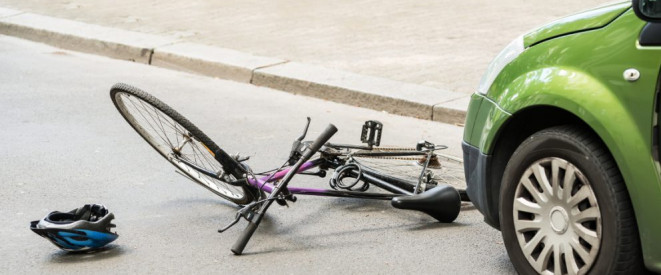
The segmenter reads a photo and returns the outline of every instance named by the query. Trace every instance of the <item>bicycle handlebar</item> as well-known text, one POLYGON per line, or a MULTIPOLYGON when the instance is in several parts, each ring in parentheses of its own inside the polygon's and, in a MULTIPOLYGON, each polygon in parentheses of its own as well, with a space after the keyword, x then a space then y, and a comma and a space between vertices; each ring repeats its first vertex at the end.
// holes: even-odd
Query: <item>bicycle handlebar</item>
MULTIPOLYGON (((321 134, 303 154, 301 158, 291 167, 289 172, 283 179, 280 185, 279 184, 269 197, 270 198, 275 198, 281 191, 285 189, 288 183, 293 177, 299 169, 303 163, 310 159, 337 131, 337 129, 333 124, 329 124, 321 134)), ((261 221, 264 214, 274 200, 266 200, 258 212, 249 223, 233 246, 231 250, 235 255, 241 255, 245 247, 261 221)))

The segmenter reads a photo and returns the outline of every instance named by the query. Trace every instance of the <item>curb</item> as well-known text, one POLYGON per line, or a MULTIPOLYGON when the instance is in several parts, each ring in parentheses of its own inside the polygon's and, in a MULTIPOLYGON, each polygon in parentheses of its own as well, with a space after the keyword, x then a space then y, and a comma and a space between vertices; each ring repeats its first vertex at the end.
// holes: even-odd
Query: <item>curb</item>
POLYGON ((470 95, 376 77, 367 76, 274 58, 256 56, 232 50, 186 42, 175 38, 148 34, 88 24, 70 20, 56 18, 0 7, 0 34, 8 35, 48 44, 60 48, 137 62, 160 67, 189 72, 256 85, 356 106, 407 116, 453 124, 460 124, 464 122, 470 95))
POLYGON ((12 10, 0 8, 0 34, 8 35, 48 44, 57 47, 70 50, 106 56, 112 58, 128 60, 148 64, 153 49, 162 46, 175 43, 176 39, 115 29, 82 23, 74 21, 55 18, 12 10))
POLYGON ((154 48, 151 65, 183 71, 184 71, 246 83, 250 83, 253 77, 254 71, 259 68, 277 65, 287 62, 286 60, 248 55, 237 51, 185 42, 183 42, 161 47, 154 48))
MULTIPOLYGON (((263 86, 293 93, 316 97, 336 102, 383 111, 396 114, 432 120, 434 113, 434 102, 440 102, 453 100, 462 97, 462 94, 448 92, 431 88, 380 78, 366 76, 293 62, 255 70, 252 83, 258 86, 263 86)), ((447 119, 450 117, 443 117, 447 120, 440 121, 453 123, 458 118, 447 119)), ((460 120, 463 124, 463 116, 460 120)))

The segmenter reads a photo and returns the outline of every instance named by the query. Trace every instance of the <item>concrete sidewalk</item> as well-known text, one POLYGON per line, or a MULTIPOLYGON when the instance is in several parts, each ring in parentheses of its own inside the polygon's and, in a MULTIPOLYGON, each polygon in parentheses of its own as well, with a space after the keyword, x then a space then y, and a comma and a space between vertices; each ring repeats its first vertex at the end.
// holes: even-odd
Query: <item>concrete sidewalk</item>
POLYGON ((517 0, 491 1, 487 0, 419 2, 349 0, 333 1, 163 1, 97 0, 75 1, 0 0, 0 32, 46 43, 65 48, 143 62, 149 64, 210 75, 404 115, 452 123, 462 123, 469 95, 477 85, 480 77, 490 60, 513 38, 534 27, 562 16, 612 1, 596 0, 521 1, 517 0))

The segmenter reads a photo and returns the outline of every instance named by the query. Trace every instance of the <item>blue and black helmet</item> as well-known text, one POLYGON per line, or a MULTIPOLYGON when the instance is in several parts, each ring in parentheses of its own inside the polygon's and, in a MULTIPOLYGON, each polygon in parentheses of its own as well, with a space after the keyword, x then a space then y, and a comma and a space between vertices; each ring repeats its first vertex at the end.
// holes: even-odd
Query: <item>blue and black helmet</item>
POLYGON ((110 222, 115 217, 103 205, 95 204, 87 204, 82 207, 66 212, 53 211, 41 220, 31 222, 30 229, 39 235, 50 240, 53 244, 66 251, 85 251, 100 248, 117 239, 118 235, 109 230, 116 226, 110 222))

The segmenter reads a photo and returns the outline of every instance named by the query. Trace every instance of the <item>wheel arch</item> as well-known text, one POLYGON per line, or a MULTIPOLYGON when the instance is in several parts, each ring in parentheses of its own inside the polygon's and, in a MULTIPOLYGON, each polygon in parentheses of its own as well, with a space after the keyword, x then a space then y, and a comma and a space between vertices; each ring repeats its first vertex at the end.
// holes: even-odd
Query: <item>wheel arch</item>
MULTIPOLYGON (((571 124, 590 129, 591 132, 598 136, 588 124, 572 113, 568 111, 554 106, 542 105, 526 108, 513 114, 504 122, 493 137, 491 144, 489 153, 492 157, 488 170, 490 174, 486 177, 490 179, 491 194, 494 205, 499 205, 500 201, 499 196, 502 178, 504 173, 505 167, 514 152, 523 141, 533 134, 544 129, 556 126, 571 124)), ((499 222, 499 217, 493 217, 495 222, 499 222)))

